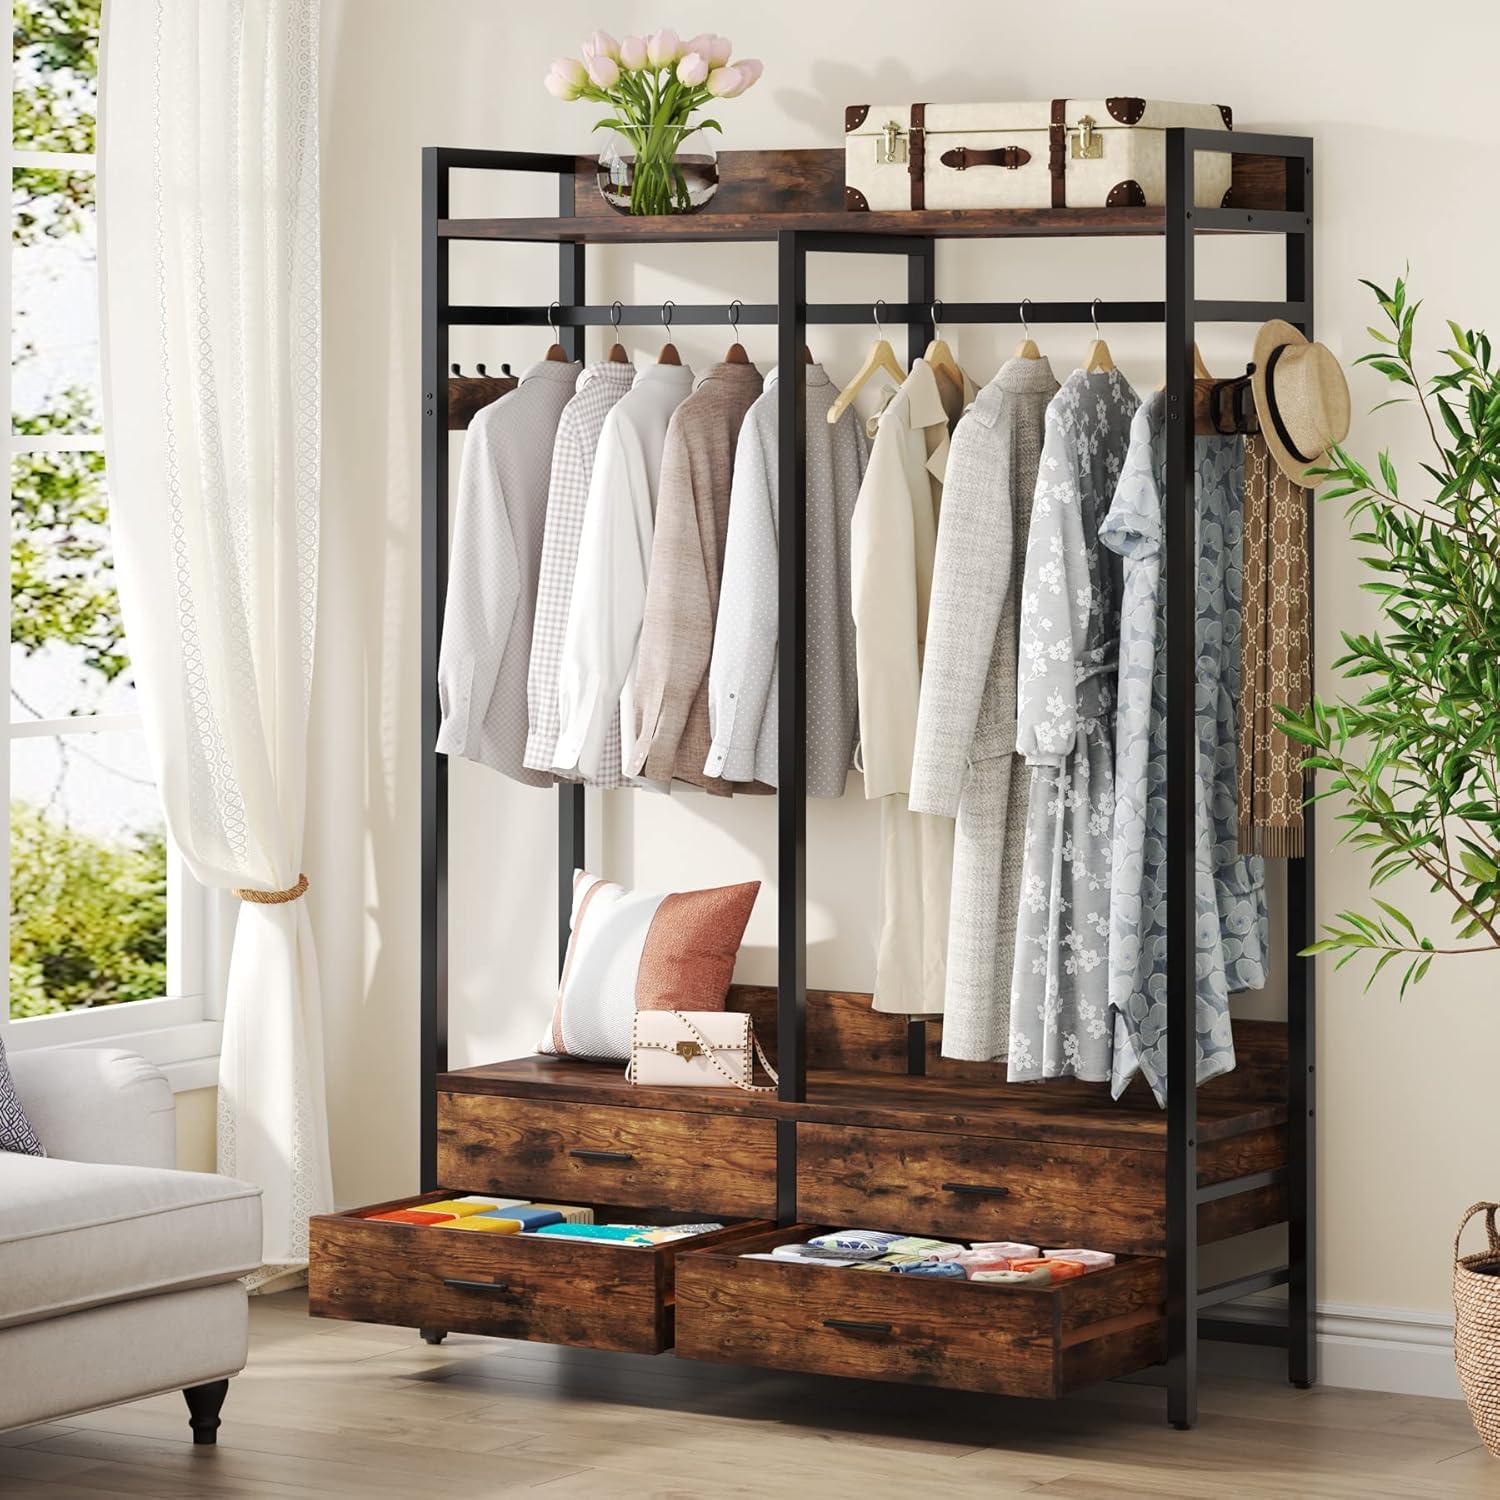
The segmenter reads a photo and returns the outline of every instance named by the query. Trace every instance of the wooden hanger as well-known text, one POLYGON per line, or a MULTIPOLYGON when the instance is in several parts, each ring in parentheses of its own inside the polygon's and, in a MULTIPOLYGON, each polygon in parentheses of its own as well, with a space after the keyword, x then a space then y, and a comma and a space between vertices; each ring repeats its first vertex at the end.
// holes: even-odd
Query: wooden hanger
POLYGON ((733 299, 729 309, 729 320, 734 333, 734 340, 725 356, 724 363, 731 364, 747 365, 751 362, 744 346, 739 342, 738 333, 739 310, 743 304, 739 299, 733 299))
MULTIPOLYGON (((1207 367, 1197 343, 1195 342, 1193 348, 1193 377, 1195 381, 1213 382, 1214 378, 1207 367)), ((1157 387, 1158 391, 1165 391, 1167 382, 1165 380, 1157 387)))
POLYGON ((1019 312, 1023 333, 1023 339, 1017 346, 1014 357, 1019 359, 1038 360, 1042 358, 1041 352, 1030 336, 1025 310, 1032 299, 1026 298, 1020 304, 1019 312))
POLYGON ((949 345, 941 336, 939 317, 942 305, 941 300, 933 303, 930 310, 934 336, 924 351, 923 358, 934 369, 935 373, 961 396, 964 388, 963 375, 949 345))
POLYGON ((1097 319, 1097 309, 1099 305, 1099 299, 1095 298, 1092 305, 1092 318, 1095 336, 1086 353, 1082 368, 1086 373, 1099 373, 1115 371, 1116 367, 1107 343, 1101 335, 1097 319))
POLYGON ((851 404, 856 394, 875 374, 883 372, 899 384, 905 381, 906 372, 898 361, 890 344, 882 335, 879 311, 885 304, 884 299, 878 299, 873 312, 878 337, 861 367, 843 389, 828 410, 827 419, 830 424, 837 423, 851 404))
POLYGON ((554 341, 547 350, 544 357, 546 361, 557 362, 571 362, 569 354, 556 339, 558 325, 553 315, 555 309, 560 307, 560 303, 554 302, 548 308, 548 320, 554 331, 554 341))
POLYGON ((622 311, 622 304, 616 299, 611 306, 611 324, 614 331, 614 340, 606 355, 607 362, 619 364, 628 364, 631 356, 618 340, 618 333, 622 311))
POLYGON ((666 366, 680 366, 682 362, 679 352, 670 337, 671 313, 676 304, 669 298, 662 306, 662 321, 668 335, 668 340, 663 346, 658 357, 658 364, 666 366))

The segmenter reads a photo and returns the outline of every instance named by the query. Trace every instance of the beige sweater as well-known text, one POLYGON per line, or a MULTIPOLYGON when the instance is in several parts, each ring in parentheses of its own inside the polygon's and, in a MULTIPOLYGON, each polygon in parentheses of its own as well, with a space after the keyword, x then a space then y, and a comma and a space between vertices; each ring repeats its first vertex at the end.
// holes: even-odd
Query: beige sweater
POLYGON ((666 437, 635 683, 636 737, 627 772, 654 781, 683 780, 720 794, 753 788, 722 781, 703 772, 711 741, 708 700, 708 678, 723 569, 735 445, 744 416, 762 391, 762 375, 753 364, 717 364, 702 375, 691 395, 674 412, 666 437))

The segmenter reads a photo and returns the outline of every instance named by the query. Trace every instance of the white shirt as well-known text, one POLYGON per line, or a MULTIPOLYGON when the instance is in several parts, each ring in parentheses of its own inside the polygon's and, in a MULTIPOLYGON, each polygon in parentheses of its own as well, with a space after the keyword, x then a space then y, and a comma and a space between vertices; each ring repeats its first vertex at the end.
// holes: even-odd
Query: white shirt
POLYGON ((575 391, 580 364, 543 360, 528 368, 517 387, 476 413, 465 436, 455 508, 449 576, 438 668, 441 719, 436 748, 442 753, 475 760, 527 785, 551 785, 551 774, 522 765, 528 730, 527 677, 553 446, 561 413, 575 391))
MULTIPOLYGON (((559 732, 553 766, 591 779, 599 774, 606 735, 618 710, 623 739, 630 740, 635 722, 633 679, 651 558, 656 497, 667 427, 674 410, 693 388, 693 373, 688 367, 656 364, 640 369, 630 390, 611 409, 600 435, 585 511, 558 679, 559 732)), ((633 746, 622 743, 622 763, 629 765, 633 746)))

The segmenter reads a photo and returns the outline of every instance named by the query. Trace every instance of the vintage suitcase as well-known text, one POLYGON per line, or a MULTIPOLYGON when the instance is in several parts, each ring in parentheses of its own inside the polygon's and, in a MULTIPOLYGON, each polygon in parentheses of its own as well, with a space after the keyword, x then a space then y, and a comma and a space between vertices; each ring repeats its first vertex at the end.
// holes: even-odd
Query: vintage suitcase
MULTIPOLYGON (((850 105, 846 111, 845 205, 851 210, 1088 207, 1165 203, 1164 129, 1176 126, 1231 131, 1232 116, 1228 106, 1119 98, 988 104, 850 105)), ((1197 206, 1219 206, 1227 200, 1233 162, 1226 152, 1196 154, 1195 195, 1197 206)))

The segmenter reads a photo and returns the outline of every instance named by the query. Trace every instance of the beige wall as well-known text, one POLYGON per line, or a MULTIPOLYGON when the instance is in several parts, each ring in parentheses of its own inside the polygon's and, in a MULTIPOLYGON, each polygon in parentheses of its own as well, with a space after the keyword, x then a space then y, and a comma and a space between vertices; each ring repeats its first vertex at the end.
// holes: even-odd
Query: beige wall
MULTIPOLYGON (((427 144, 557 150, 585 149, 591 108, 555 104, 539 88, 547 63, 604 20, 616 31, 658 24, 661 6, 555 0, 542 10, 458 0, 325 0, 326 469, 323 588, 308 862, 328 1013, 328 1070, 337 1194, 347 1202, 407 1189, 416 1178, 419 417, 419 148, 427 144)), ((721 110, 730 146, 837 145, 846 102, 1138 94, 1231 102, 1242 127, 1306 131, 1318 137, 1318 331, 1343 357, 1361 352, 1371 306, 1356 277, 1390 278, 1410 259, 1434 340, 1443 316, 1500 326, 1489 92, 1482 71, 1500 43, 1500 21, 1488 4, 1436 8, 1377 38, 1375 7, 1266 0, 1243 18, 1201 3, 1027 5, 951 0, 928 26, 905 0, 868 0, 858 8, 778 4, 741 8, 679 0, 669 13, 683 33, 724 26, 768 67, 763 84, 721 110)), ((1330 1302, 1439 1311, 1446 1305, 1449 1238, 1461 1209, 1500 1188, 1492 1072, 1500 1052, 1499 963, 1454 961, 1402 1005, 1384 979, 1365 997, 1360 971, 1322 965, 1319 1086, 1322 1296, 1330 1302)), ((545 1019, 552 975, 553 799, 462 763, 453 766, 453 1058, 465 1064, 529 1050, 545 1019)), ((774 814, 770 802, 613 794, 596 814, 595 858, 622 880, 677 885, 773 874, 774 814)), ((970 243, 939 246, 939 286, 946 297, 1160 296, 1161 243, 970 243)), ((876 818, 856 793, 810 810, 812 982, 857 987, 869 984, 876 818)), ((769 246, 594 253, 591 293, 598 300, 769 300, 775 291, 769 246)), ((1339 512, 1324 510, 1317 547, 1319 683, 1329 690, 1339 632, 1373 620, 1339 512)), ((545 249, 480 247, 454 255, 454 297, 539 303, 551 295, 554 259, 545 249)), ((1202 295, 1276 295, 1275 245, 1210 244, 1199 279, 1202 295)), ((1333 845, 1330 818, 1319 831, 1319 907, 1325 915, 1366 898, 1363 862, 1333 845)), ((814 266, 814 299, 903 296, 899 266, 814 266)), ((1117 360, 1143 391, 1163 378, 1159 331, 1107 329, 1117 360)), ((546 341, 519 331, 456 336, 452 356, 524 365, 546 341)), ((1361 419, 1353 441, 1367 453, 1386 440, 1417 487, 1415 428, 1386 413, 1377 425, 1361 419)), ((1014 337, 953 328, 948 333, 974 374, 988 379, 1014 337)), ((463 185, 455 211, 547 209, 541 193, 463 185)), ((766 891, 749 934, 742 975, 771 976, 774 902, 766 891)), ((1248 356, 1247 332, 1214 328, 1201 341, 1211 368, 1232 371, 1248 356)), ((868 336, 814 338, 836 381, 852 373, 868 336)), ((1038 328, 1037 338, 1063 375, 1083 350, 1079 331, 1038 328)), ((721 356, 724 334, 682 329, 677 342, 693 365, 721 356)), ((763 366, 773 359, 771 330, 750 330, 743 340, 763 366)), ((1350 374, 1361 413, 1381 394, 1363 371, 1350 374)), ((1441 906, 1414 896, 1436 934, 1447 930, 1441 906)), ((1245 1008, 1274 1013, 1274 993, 1245 1008)))

